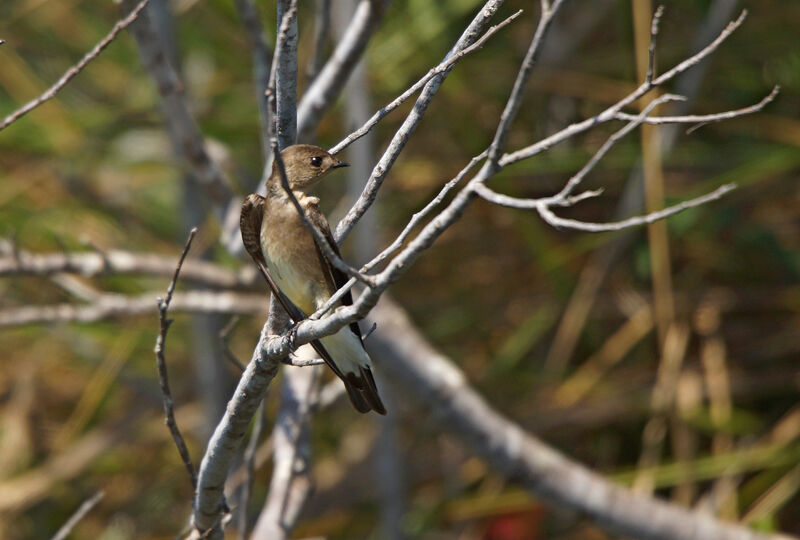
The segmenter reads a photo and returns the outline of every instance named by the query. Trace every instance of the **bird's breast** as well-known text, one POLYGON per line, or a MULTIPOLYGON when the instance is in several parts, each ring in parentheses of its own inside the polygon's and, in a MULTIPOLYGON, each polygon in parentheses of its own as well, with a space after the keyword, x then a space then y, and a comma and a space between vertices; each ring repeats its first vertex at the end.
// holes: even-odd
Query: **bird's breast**
POLYGON ((275 208, 269 208, 262 224, 261 238, 262 250, 270 272, 281 290, 291 301, 307 314, 313 313, 317 307, 329 297, 313 238, 297 215, 294 207, 287 208, 283 204, 275 208))

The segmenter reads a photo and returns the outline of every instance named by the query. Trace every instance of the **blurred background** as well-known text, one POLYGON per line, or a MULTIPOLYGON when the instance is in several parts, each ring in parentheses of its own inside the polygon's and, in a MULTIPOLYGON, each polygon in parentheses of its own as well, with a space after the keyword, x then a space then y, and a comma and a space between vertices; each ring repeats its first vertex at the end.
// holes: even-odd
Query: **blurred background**
MULTIPOLYGON (((719 201, 679 214, 658 226, 605 235, 557 231, 533 214, 477 202, 390 291, 430 341, 454 361, 493 406, 569 456, 620 483, 766 530, 800 534, 800 147, 800 3, 782 1, 676 0, 667 4, 657 51, 661 73, 707 43, 744 8, 750 9, 746 23, 711 58, 667 87, 690 98, 677 112, 709 113, 752 105, 779 83, 783 91, 762 113, 686 132, 686 127, 638 130, 623 140, 596 168, 585 184, 605 193, 560 214, 593 222, 642 213, 642 167, 664 193, 649 204, 672 204, 735 181, 739 188, 719 201)), ((172 538, 184 528, 191 510, 192 488, 163 422, 153 347, 159 324, 154 299, 165 290, 170 277, 137 274, 24 276, 11 273, 0 277, 0 537, 47 538, 90 496, 103 489, 106 497, 76 527, 73 538, 172 538), (13 314, 25 307, 96 303, 111 294, 153 299, 139 315, 117 314, 89 322, 13 322, 13 314)), ((141 64, 132 36, 125 32, 54 99, 0 133, 0 234, 6 259, 17 250, 38 253, 127 251, 177 257, 192 225, 200 227, 191 254, 246 275, 237 291, 251 300, 224 313, 199 315, 177 310, 166 346, 177 417, 195 461, 199 460, 239 373, 224 349, 246 363, 266 315, 266 294, 246 259, 231 255, 220 241, 221 226, 175 162, 159 110, 157 89, 141 64)), ((316 489, 293 536, 330 538, 599 539, 610 537, 579 516, 549 506, 486 467, 431 421, 410 390, 383 382, 392 396, 391 442, 402 518, 391 532, 381 520, 376 462, 386 430, 373 416, 357 416, 343 398, 315 415, 312 431, 316 489)), ((507 0, 496 21, 522 8, 523 16, 454 68, 381 190, 377 204, 342 249, 351 261, 362 262, 390 241, 459 169, 488 145, 538 18, 538 2, 507 0)), ((649 32, 650 2, 572 0, 558 18, 509 139, 509 150, 522 147, 615 103, 640 81, 642 55, 633 53, 649 32)), ((231 1, 177 0, 171 3, 179 62, 191 108, 241 196, 253 191, 264 167, 249 48, 231 1)), ((329 148, 440 61, 482 4, 474 0, 394 1, 347 90, 319 128, 317 143, 329 148)), ((0 19, 0 116, 37 96, 105 35, 121 14, 115 3, 75 0, 1 0, 0 19)), ((605 125, 503 171, 490 185, 500 192, 526 197, 552 195, 590 157, 618 125, 605 125)), ((342 155, 358 166, 321 186, 319 195, 332 224, 344 213, 412 104, 407 103, 342 155)), ((303 2, 299 14, 300 92, 314 51, 314 5, 303 2)), ((251 504, 256 514, 269 487, 269 446, 261 445, 251 504)), ((345 23, 347 6, 334 1, 329 52, 345 23)), ((258 2, 270 42, 274 39, 274 4, 258 2)), ((280 394, 276 380, 266 400, 267 427, 276 414, 280 394)), ((207 287, 185 280, 178 291, 207 287)))

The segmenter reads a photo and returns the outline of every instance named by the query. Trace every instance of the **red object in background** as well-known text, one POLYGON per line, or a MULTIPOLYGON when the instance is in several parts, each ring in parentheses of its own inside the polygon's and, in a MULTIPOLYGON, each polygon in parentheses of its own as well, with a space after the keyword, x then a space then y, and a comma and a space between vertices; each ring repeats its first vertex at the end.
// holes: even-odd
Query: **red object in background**
POLYGON ((522 512, 517 512, 498 515, 491 518, 488 522, 481 540, 541 540, 545 537, 542 530, 543 526, 543 512, 536 508, 522 512))

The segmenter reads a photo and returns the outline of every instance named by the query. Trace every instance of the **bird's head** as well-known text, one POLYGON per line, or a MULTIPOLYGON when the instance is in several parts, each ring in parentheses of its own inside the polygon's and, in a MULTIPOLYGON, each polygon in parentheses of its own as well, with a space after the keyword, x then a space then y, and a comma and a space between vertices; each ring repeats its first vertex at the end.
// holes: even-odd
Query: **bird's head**
MULTIPOLYGON (((338 159, 322 148, 313 145, 300 144, 286 147, 281 153, 290 187, 294 190, 307 191, 321 179, 334 169, 348 166, 348 164, 338 159)), ((273 178, 280 184, 280 174, 277 167, 277 163, 273 163, 273 178)))

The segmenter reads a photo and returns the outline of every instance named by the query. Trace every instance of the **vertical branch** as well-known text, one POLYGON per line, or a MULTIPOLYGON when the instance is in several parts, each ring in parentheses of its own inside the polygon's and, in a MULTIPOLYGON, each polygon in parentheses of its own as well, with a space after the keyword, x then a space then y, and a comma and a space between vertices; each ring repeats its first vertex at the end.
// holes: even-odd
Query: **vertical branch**
POLYGON ((167 313, 184 260, 191 246, 192 241, 197 232, 195 227, 190 233, 185 246, 175 270, 174 276, 167 289, 165 298, 156 300, 159 312, 160 330, 156 343, 154 351, 156 355, 160 387, 163 398, 163 406, 167 425, 177 448, 190 477, 193 488, 197 488, 197 476, 188 449, 177 425, 174 415, 174 405, 169 384, 165 356, 165 348, 166 334, 173 320, 167 318, 167 313))
POLYGON ((284 15, 289 14, 288 25, 284 30, 282 22, 280 26, 283 34, 278 37, 280 52, 275 76, 277 136, 280 150, 295 143, 297 131, 297 41, 298 36, 296 3, 291 0, 277 0, 277 18, 279 22, 284 21, 284 15))
POLYGON ((311 85, 316 78, 322 68, 325 51, 325 46, 329 37, 331 15, 330 6, 330 0, 316 0, 315 5, 316 19, 315 23, 314 52, 310 60, 306 70, 307 85, 311 85))
POLYGON ((251 50, 255 95, 260 118, 261 135, 263 155, 265 159, 269 154, 269 128, 271 121, 271 117, 265 94, 268 86, 271 67, 271 60, 272 52, 265 39, 264 32, 259 16, 258 9, 253 0, 234 0, 235 5, 240 19, 247 35, 251 50))
MULTIPOLYGON (((281 404, 273 433, 274 465, 268 496, 251 537, 255 540, 284 540, 289 538, 311 490, 311 460, 310 427, 311 405, 318 379, 319 368, 285 366, 284 371, 284 380, 281 404)), ((311 347, 303 347, 297 352, 313 354, 311 347)))

